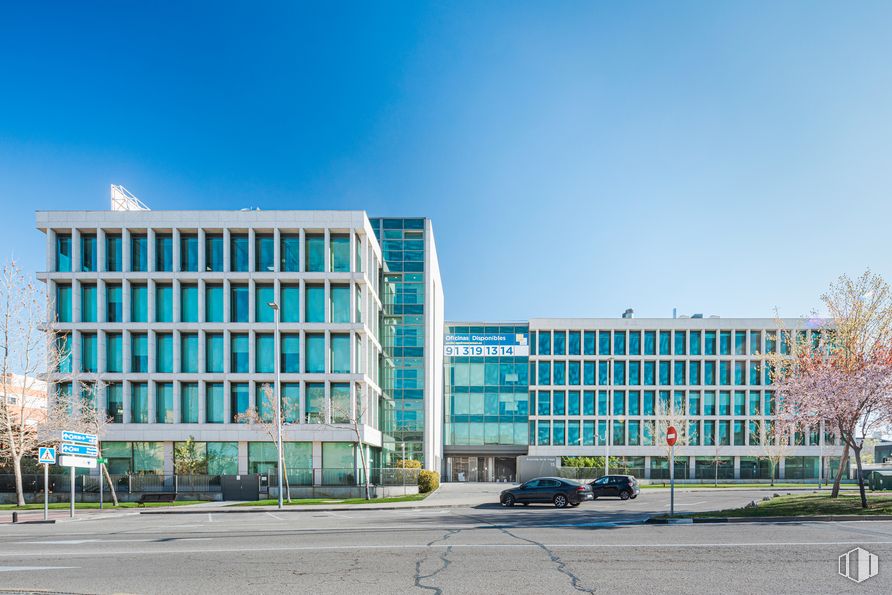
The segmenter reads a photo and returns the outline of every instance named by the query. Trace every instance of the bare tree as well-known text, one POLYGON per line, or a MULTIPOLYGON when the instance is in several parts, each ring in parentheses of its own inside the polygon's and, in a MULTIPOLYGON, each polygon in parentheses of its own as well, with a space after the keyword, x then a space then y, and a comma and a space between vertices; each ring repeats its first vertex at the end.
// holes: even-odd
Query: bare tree
POLYGON ((325 424, 334 427, 349 426, 353 433, 355 449, 359 451, 366 500, 371 500, 371 480, 367 454, 362 441, 362 427, 366 409, 361 403, 361 399, 354 399, 353 403, 340 401, 336 402, 330 398, 329 407, 331 423, 325 424))
POLYGON ((38 447, 46 443, 43 436, 33 418, 32 409, 34 394, 45 390, 42 378, 46 369, 60 371, 60 364, 69 358, 66 342, 56 333, 54 325, 47 322, 47 310, 44 291, 35 284, 34 280, 25 275, 14 260, 4 265, 0 271, 0 434, 0 459, 5 459, 12 465, 15 481, 17 502, 19 506, 25 505, 22 481, 22 458, 35 455, 38 447))
POLYGON ((790 446, 789 434, 786 423, 776 418, 772 420, 766 420, 760 424, 758 437, 751 435, 751 442, 754 438, 759 449, 759 458, 768 461, 770 472, 770 484, 774 486, 778 468, 781 461, 785 458, 790 446))
MULTIPOLYGON (((263 407, 250 407, 243 413, 236 416, 236 422, 260 426, 277 447, 278 435, 274 415, 276 400, 271 385, 267 383, 262 386, 263 407)), ((296 419, 299 414, 299 403, 293 403, 283 398, 281 414, 283 428, 287 419, 296 419)), ((285 496, 288 502, 291 503, 290 487, 284 453, 281 457, 282 473, 285 491, 285 496)))
POLYGON ((666 454, 667 461, 674 465, 674 460, 672 460, 672 453, 673 449, 667 442, 667 434, 670 427, 676 428, 676 447, 683 447, 689 444, 689 435, 687 425, 687 420, 684 410, 684 405, 676 408, 676 404, 670 401, 664 402, 658 398, 656 405, 656 415, 654 435, 655 444, 663 448, 666 454))

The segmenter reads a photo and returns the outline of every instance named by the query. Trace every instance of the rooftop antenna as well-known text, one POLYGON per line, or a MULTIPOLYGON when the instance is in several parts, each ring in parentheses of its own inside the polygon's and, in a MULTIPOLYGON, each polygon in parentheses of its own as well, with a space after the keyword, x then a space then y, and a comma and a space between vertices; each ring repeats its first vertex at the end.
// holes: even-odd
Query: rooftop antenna
POLYGON ((147 211, 151 209, 141 201, 128 190, 120 185, 111 184, 111 211, 147 211))

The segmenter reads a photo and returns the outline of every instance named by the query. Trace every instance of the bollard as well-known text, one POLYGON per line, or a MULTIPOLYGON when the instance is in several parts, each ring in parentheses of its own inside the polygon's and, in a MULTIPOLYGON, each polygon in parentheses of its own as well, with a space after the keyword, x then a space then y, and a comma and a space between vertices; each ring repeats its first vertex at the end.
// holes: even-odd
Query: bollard
POLYGON ((17 523, 18 521, 18 512, 12 512, 12 521, 13 523, 17 523))

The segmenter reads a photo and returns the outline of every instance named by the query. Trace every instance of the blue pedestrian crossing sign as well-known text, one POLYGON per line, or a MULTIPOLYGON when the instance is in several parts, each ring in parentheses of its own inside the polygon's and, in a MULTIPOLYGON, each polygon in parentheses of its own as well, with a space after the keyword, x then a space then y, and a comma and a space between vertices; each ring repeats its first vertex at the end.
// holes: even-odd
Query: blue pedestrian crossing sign
POLYGON ((56 464, 56 449, 52 447, 39 447, 39 463, 44 464, 56 464))

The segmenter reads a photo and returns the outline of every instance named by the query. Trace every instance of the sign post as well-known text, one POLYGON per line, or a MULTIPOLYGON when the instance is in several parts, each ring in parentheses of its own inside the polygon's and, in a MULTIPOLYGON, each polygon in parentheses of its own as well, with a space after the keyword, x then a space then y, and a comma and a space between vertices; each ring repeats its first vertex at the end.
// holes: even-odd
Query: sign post
POLYGON ((61 437, 63 442, 60 446, 60 465, 70 467, 70 517, 74 519, 75 513, 75 468, 88 468, 92 469, 97 467, 98 447, 98 435, 71 431, 63 431, 61 437))
POLYGON ((50 464, 55 464, 56 460, 56 450, 52 447, 39 447, 39 463, 43 464, 44 468, 44 521, 48 520, 48 468, 50 464))
POLYGON ((670 459, 669 463, 670 479, 670 517, 674 516, 674 451, 677 438, 677 432, 674 426, 668 426, 666 437, 667 439, 667 443, 670 447, 670 459))

